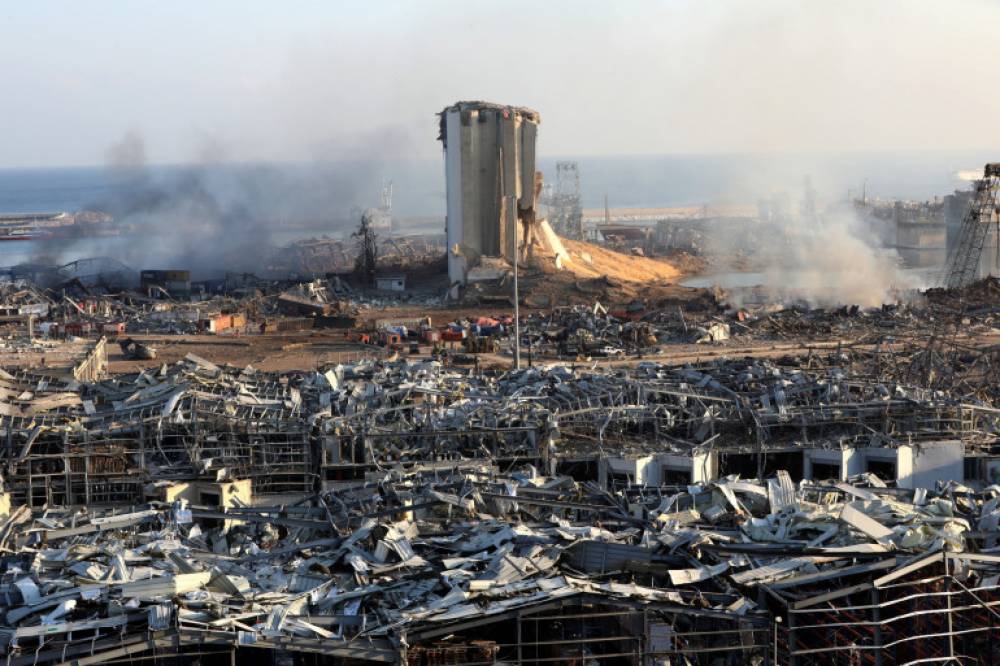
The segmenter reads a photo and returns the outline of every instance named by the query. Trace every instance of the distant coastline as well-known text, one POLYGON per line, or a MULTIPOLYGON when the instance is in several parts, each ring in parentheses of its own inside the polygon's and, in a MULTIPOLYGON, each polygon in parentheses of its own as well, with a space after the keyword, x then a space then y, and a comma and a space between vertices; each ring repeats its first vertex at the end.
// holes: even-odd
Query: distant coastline
MULTIPOLYGON (((781 190, 796 192, 808 174, 822 199, 844 199, 851 188, 857 193, 866 181, 869 192, 879 196, 924 199, 946 194, 959 185, 952 176, 961 169, 980 169, 985 162, 1000 159, 1000 155, 981 150, 916 153, 840 153, 811 156, 796 154, 754 155, 667 155, 539 157, 539 166, 548 179, 554 179, 556 162, 569 159, 579 163, 583 207, 590 209, 603 208, 605 194, 611 207, 650 208, 748 203, 781 190)), ((127 196, 136 185, 137 173, 150 180, 181 178, 193 172, 239 179, 250 173, 265 183, 274 180, 274 191, 260 191, 261 203, 274 203, 274 197, 285 197, 297 204, 305 204, 316 221, 349 218, 352 209, 374 205, 383 178, 394 181, 393 213, 404 218, 439 218, 445 213, 443 159, 423 158, 411 160, 302 164, 293 163, 150 166, 139 172, 98 167, 0 168, 0 213, 51 212, 108 209, 127 196)), ((287 228, 314 228, 306 220, 284 219, 287 228)))

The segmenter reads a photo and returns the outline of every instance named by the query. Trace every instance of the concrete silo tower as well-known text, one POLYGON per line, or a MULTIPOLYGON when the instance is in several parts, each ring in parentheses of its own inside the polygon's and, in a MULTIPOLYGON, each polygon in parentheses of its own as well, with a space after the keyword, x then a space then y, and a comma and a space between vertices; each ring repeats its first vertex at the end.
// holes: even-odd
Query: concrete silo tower
POLYGON ((525 108, 473 101, 455 103, 440 112, 440 139, 444 145, 446 160, 448 269, 451 282, 463 284, 469 279, 469 271, 479 265, 483 256, 513 260, 515 249, 515 226, 518 221, 534 221, 536 198, 535 144, 540 116, 536 111, 525 108))

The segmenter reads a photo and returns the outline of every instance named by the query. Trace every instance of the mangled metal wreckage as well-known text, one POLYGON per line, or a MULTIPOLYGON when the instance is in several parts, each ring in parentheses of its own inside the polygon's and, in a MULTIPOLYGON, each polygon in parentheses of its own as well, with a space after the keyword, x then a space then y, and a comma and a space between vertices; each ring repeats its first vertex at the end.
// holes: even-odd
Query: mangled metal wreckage
POLYGON ((436 363, 376 362, 279 375, 215 365, 193 356, 174 366, 87 383, 21 371, 4 374, 5 491, 2 496, 2 645, 8 663, 79 663, 173 655, 269 660, 276 651, 339 663, 469 664, 474 663, 927 663, 957 658, 981 664, 998 632, 1000 486, 973 489, 955 481, 910 489, 872 475, 798 482, 772 466, 791 447, 917 446, 955 439, 979 454, 991 451, 997 415, 989 406, 852 372, 842 358, 804 368, 750 360, 677 368, 648 364, 620 370, 554 367, 491 375, 445 368, 436 363), (707 451, 716 457, 756 455, 759 481, 717 472, 682 483, 624 483, 583 473, 585 460, 656 453, 693 456, 707 451))

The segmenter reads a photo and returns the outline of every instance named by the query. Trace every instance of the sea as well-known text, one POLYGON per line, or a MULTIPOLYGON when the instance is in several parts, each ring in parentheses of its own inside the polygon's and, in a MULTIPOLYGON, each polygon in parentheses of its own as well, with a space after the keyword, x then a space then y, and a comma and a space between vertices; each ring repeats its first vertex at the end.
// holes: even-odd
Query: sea
MULTIPOLYGON (((69 261, 99 254, 119 259, 168 264, 181 261, 194 243, 202 250, 207 243, 226 243, 237 237, 253 236, 249 247, 283 244, 304 236, 345 236, 354 227, 362 209, 377 205, 385 184, 392 183, 392 213, 405 233, 441 233, 445 211, 444 156, 388 161, 377 159, 345 162, 170 165, 130 167, 16 168, 0 169, 0 213, 102 210, 146 232, 142 256, 133 256, 134 240, 103 240, 53 248, 44 241, 0 242, 0 266, 41 259, 69 261), (206 218, 216 225, 200 240, 198 230, 206 218), (167 256, 177 244, 179 256, 155 257, 158 244, 167 256), (195 234, 187 243, 173 244, 175 236, 195 234)), ((725 203, 745 204, 781 194, 795 200, 808 185, 816 192, 820 203, 842 201, 865 192, 869 197, 931 199, 970 185, 955 174, 977 169, 998 156, 985 151, 916 152, 737 155, 708 154, 700 155, 539 156, 538 167, 549 181, 554 181, 558 162, 571 161, 577 163, 583 208, 618 207, 698 206, 725 203)))

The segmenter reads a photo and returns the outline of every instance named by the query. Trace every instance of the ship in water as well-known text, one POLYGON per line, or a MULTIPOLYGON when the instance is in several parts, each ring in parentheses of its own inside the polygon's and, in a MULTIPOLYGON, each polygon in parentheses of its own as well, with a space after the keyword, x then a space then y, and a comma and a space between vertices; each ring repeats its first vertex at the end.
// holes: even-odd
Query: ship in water
POLYGON ((0 241, 22 241, 41 240, 51 238, 51 234, 45 231, 17 228, 19 229, 5 230, 0 233, 0 241))
POLYGON ((82 211, 74 213, 65 212, 43 213, 0 213, 0 242, 13 241, 30 241, 60 239, 71 239, 100 236, 112 236, 119 235, 120 231, 109 214, 97 211, 82 211))

